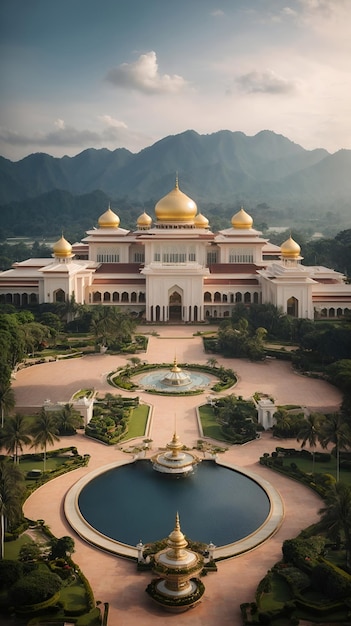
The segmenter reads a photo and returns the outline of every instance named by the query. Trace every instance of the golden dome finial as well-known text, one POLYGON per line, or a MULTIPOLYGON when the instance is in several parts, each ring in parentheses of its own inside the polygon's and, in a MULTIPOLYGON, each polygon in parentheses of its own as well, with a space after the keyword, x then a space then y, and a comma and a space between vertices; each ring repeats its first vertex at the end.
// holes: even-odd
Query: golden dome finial
POLYGON ((54 242, 53 248, 54 256, 57 258, 67 258, 73 256, 72 253, 72 247, 70 243, 65 239, 62 232, 61 238, 55 243, 54 242))
POLYGON ((233 228, 238 229, 251 229, 253 224, 253 220, 249 214, 245 211, 243 207, 241 207, 240 211, 233 216, 231 220, 231 221, 233 228))
POLYGON ((283 258, 288 259, 295 259, 299 258, 301 250, 301 249, 298 243, 294 241, 291 235, 291 233, 289 237, 285 242, 284 241, 281 245, 281 254, 283 258))
POLYGON ((99 217, 98 222, 100 228, 118 228, 120 223, 120 220, 117 214, 114 213, 111 209, 109 204, 107 211, 106 211, 99 217))
POLYGON ((193 224, 197 211, 196 203, 188 196, 179 189, 178 175, 177 174, 175 187, 171 191, 158 201, 155 207, 155 212, 158 223, 189 223, 193 224))
POLYGON ((178 171, 176 171, 175 187, 177 189, 179 189, 179 182, 178 171))

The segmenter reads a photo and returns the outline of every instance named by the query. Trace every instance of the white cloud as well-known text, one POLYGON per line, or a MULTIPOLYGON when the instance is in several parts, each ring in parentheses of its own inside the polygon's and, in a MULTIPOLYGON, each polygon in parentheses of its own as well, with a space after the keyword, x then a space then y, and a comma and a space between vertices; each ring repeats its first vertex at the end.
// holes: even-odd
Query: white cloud
POLYGON ((106 79, 117 87, 129 89, 134 89, 148 94, 175 93, 181 92, 187 84, 184 78, 175 74, 171 75, 165 74, 161 75, 159 72, 156 53, 153 50, 147 53, 140 55, 136 62, 128 63, 124 63, 110 70, 107 74, 106 79))
POLYGON ((122 121, 118 120, 114 118, 109 115, 104 115, 102 116, 98 116, 98 119, 102 121, 106 126, 114 128, 122 128, 127 129, 127 125, 122 121))
POLYGON ((70 125, 66 125, 63 119, 59 119, 54 122, 55 130, 46 132, 41 131, 30 134, 23 133, 4 128, 0 128, 0 142, 5 145, 16 147, 23 147, 30 146, 32 150, 63 148, 67 153, 72 148, 76 150, 94 146, 107 146, 114 149, 118 147, 127 147, 131 150, 138 151, 143 147, 150 144, 153 139, 137 131, 131 131, 124 122, 119 121, 108 115, 103 115, 96 118, 103 123, 103 127, 96 130, 82 129, 78 129, 70 125))
POLYGON ((286 93, 290 93, 294 91, 296 87, 294 83, 278 75, 270 69, 263 72, 253 71, 237 77, 235 81, 244 92, 249 93, 285 94, 286 93))
POLYGON ((217 10, 213 10, 210 14, 214 17, 223 17, 224 15, 224 11, 220 9, 215 9, 217 10))

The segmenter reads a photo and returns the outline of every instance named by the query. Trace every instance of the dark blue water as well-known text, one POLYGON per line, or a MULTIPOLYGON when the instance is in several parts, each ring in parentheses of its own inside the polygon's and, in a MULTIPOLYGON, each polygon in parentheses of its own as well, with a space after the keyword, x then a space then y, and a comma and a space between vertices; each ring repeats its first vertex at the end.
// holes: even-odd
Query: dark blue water
POLYGON ((176 511, 179 512, 182 532, 190 539, 207 543, 211 541, 217 546, 227 544, 241 539, 256 530, 267 518, 270 508, 269 500, 264 490, 254 481, 242 474, 207 461, 200 463, 192 475, 180 478, 161 474, 154 470, 150 461, 139 461, 106 472, 97 477, 84 487, 79 496, 78 503, 80 512, 90 525, 105 535, 126 544, 135 546, 140 539, 145 543, 164 538, 174 529, 176 511))

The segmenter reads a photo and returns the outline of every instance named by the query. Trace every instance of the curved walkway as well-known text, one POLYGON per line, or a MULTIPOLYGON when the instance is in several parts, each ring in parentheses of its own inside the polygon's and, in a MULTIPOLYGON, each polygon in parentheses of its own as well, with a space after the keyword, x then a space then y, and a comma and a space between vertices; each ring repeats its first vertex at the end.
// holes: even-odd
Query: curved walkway
MULTIPOLYGON (((264 433, 260 439, 243 446, 233 446, 224 454, 224 460, 257 473, 274 486, 283 497, 285 514, 282 525, 273 537, 252 551, 228 560, 219 562, 217 573, 208 575, 205 580, 206 591, 202 603, 192 611, 177 616, 177 624, 192 626, 241 626, 239 603, 253 600, 257 584, 267 571, 281 556, 281 545, 285 539, 293 537, 303 528, 317 520, 322 501, 308 489, 260 465, 257 460, 265 452, 274 451, 276 444, 269 433, 264 433)), ((43 518, 56 536, 74 535, 76 550, 74 558, 90 581, 96 600, 110 603, 109 626, 162 625, 174 617, 152 604, 144 591, 152 575, 148 573, 137 573, 135 563, 105 553, 91 546, 76 536, 66 521, 63 510, 63 501, 67 492, 74 483, 93 470, 107 464, 126 459, 126 452, 103 445, 80 434, 64 440, 64 445, 76 445, 81 454, 90 453, 91 459, 88 468, 81 468, 56 479, 34 492, 26 502, 24 508, 25 515, 32 519, 43 518)), ((18 407, 41 406, 46 399, 67 402, 77 389, 91 387, 102 393, 113 390, 106 382, 106 374, 126 361, 121 356, 97 355, 74 360, 38 365, 18 372, 14 387, 18 407)), ((274 361, 256 364, 240 360, 216 357, 219 363, 234 370, 240 378, 234 392, 247 398, 255 391, 270 392, 278 404, 299 403, 311 409, 337 409, 342 398, 336 389, 324 382, 296 375, 287 363, 274 361)), ((174 415, 177 420, 177 432, 185 444, 192 446, 199 437, 195 408, 204 401, 204 397, 196 396, 173 398, 143 394, 140 400, 153 404, 152 437, 154 447, 163 446, 170 440, 174 427, 174 415)), ((178 362, 206 362, 208 357, 203 352, 201 337, 194 336, 194 326, 151 328, 161 336, 151 336, 145 358, 150 362, 172 362, 176 353, 178 362)), ((213 513, 209 502, 209 514, 213 513)))

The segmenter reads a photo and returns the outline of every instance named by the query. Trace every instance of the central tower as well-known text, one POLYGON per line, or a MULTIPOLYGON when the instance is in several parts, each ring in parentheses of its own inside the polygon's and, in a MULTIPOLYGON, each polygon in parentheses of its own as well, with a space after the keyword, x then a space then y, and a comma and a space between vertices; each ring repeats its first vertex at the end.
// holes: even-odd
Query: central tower
POLYGON ((173 190, 160 199, 155 206, 156 225, 148 230, 139 237, 145 248, 145 265, 141 272, 146 277, 146 320, 152 322, 204 322, 203 292, 204 280, 210 271, 206 268, 207 248, 214 236, 209 229, 209 222, 197 209, 196 203, 188 196, 180 190, 177 179, 173 190))

